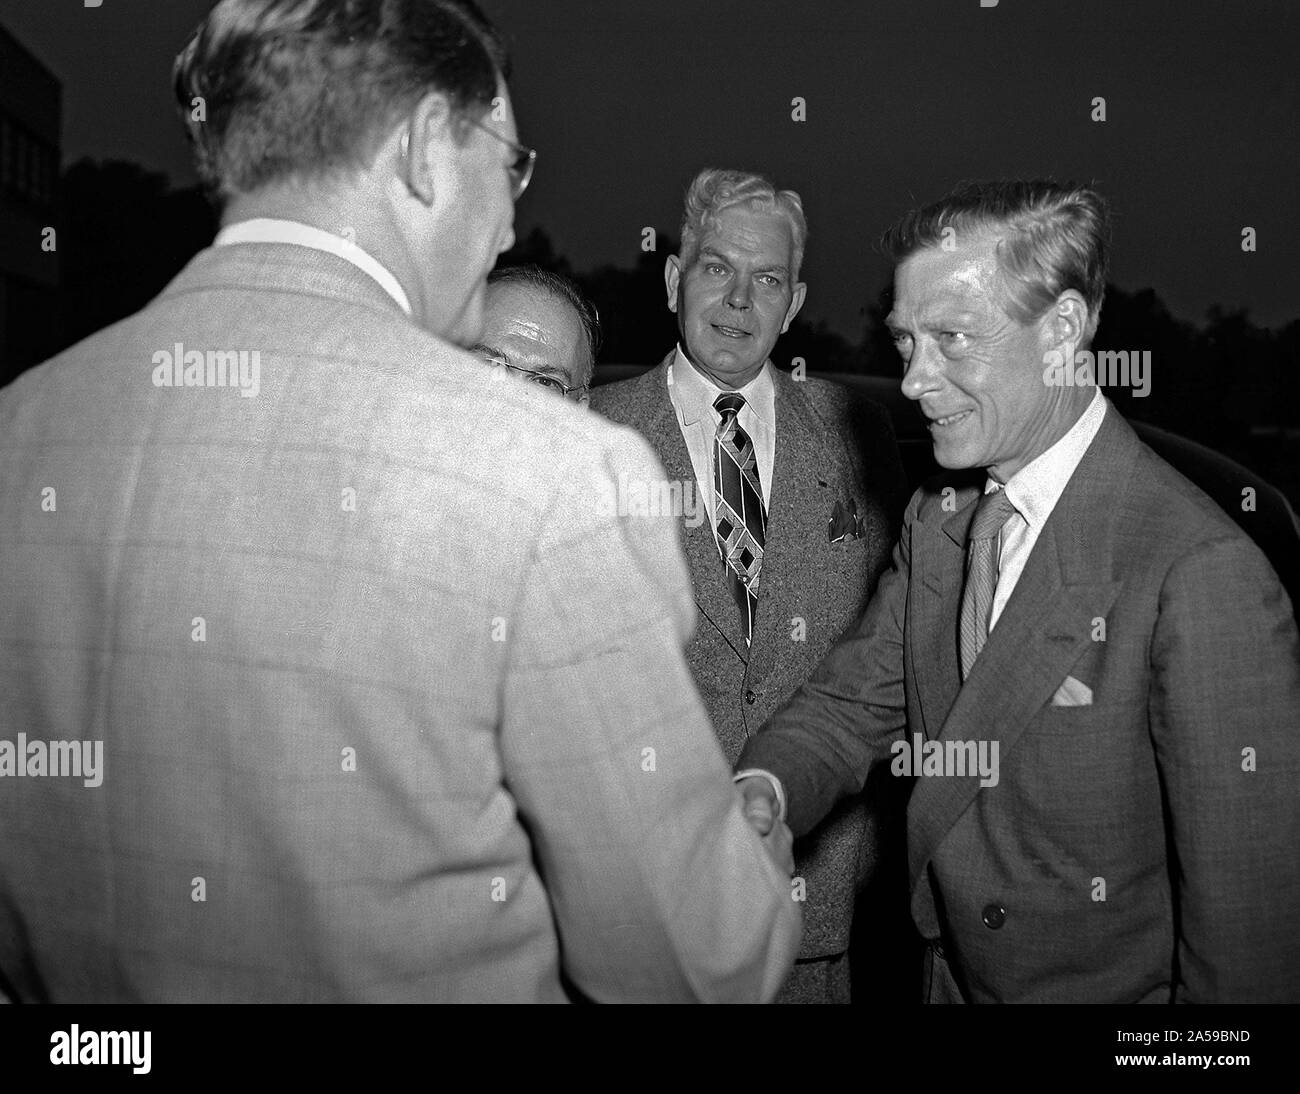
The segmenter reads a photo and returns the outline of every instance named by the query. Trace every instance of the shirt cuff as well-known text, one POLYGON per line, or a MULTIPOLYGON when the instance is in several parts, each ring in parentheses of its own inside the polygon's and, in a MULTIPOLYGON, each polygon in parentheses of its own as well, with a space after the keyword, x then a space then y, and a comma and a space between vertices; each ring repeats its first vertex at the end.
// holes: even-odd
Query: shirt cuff
POLYGON ((733 776, 733 783, 737 783, 743 779, 751 777, 760 777, 766 779, 773 788, 777 800, 778 810, 777 820, 784 822, 786 817, 786 796, 781 782, 777 776, 763 769, 747 769, 736 772, 733 776))

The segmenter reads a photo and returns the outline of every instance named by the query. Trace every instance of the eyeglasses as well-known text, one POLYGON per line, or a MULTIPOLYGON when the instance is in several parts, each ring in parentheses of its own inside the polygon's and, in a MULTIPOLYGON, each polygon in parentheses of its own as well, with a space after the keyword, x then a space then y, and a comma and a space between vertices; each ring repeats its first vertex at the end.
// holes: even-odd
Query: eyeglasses
POLYGON ((465 120, 511 147, 517 155, 508 168, 512 182, 512 199, 516 202, 527 188, 531 180, 537 156, 536 150, 529 148, 509 139, 466 113, 465 120))
POLYGON ((530 382, 556 392, 567 398, 588 391, 588 384, 571 387, 567 387, 553 377, 515 366, 498 357, 485 356, 484 360, 490 364, 501 367, 522 375, 530 382))

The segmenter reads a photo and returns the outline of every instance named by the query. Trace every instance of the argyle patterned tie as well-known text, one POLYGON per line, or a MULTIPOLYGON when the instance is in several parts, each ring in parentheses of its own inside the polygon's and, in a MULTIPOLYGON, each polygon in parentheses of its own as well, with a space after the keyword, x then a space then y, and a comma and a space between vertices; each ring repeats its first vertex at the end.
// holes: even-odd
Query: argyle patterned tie
POLYGON ((752 635, 765 537, 766 516, 753 442, 738 422, 738 415, 745 402, 744 397, 735 391, 722 393, 713 403, 721 418, 713 443, 713 478, 715 509, 715 530, 725 564, 728 583, 741 615, 747 642, 752 635))
POLYGON ((1017 511, 1003 489, 984 494, 977 506, 969 532, 966 577, 960 616, 960 651, 963 682, 967 678, 976 659, 987 640, 988 628, 997 580, 997 538, 1003 526, 1017 511))

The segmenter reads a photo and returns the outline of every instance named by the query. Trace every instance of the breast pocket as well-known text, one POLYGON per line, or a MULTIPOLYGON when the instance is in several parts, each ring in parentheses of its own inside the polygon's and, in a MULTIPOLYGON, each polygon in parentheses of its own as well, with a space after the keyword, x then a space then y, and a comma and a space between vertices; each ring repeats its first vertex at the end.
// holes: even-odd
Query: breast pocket
POLYGON ((1099 825, 1114 830, 1138 823, 1158 800, 1158 790, 1153 780, 1154 756, 1147 728, 1146 701, 1129 699, 1073 707, 1045 706, 1004 759, 1016 783, 1024 787, 1032 813, 1049 829, 1096 834, 1099 825))
POLYGON ((847 540, 839 543, 821 545, 817 552, 817 563, 823 570, 822 580, 818 583, 822 589, 827 623, 837 634, 854 621, 865 607, 870 576, 868 572, 868 556, 865 543, 861 540, 847 540))

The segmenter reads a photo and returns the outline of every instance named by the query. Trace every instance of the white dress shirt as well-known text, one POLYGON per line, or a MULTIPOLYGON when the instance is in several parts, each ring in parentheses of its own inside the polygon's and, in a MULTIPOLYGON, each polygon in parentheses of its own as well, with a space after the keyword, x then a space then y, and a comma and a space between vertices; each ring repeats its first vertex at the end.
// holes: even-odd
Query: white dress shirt
POLYGON ((343 237, 297 221, 271 218, 256 218, 229 225, 221 230, 214 240, 213 246, 224 246, 245 243, 287 243, 324 251, 344 259, 363 271, 380 285, 397 303, 408 316, 413 313, 408 297, 397 278, 375 258, 352 241, 343 237))
MULTIPOLYGON (((997 580, 988 628, 991 633, 1014 589, 1043 528, 1084 454, 1095 438, 1106 412, 1107 400, 1098 386, 1091 402, 1077 421, 1055 444, 1013 475, 1003 487, 1016 511, 1002 528, 999 539, 997 580)), ((985 494, 999 487, 990 479, 986 482, 985 494)))
MULTIPOLYGON (((667 373, 668 393, 689 454, 700 494, 703 498, 709 518, 710 528, 714 528, 713 442, 722 417, 713 405, 715 399, 726 390, 701 373, 688 361, 679 345, 667 373)), ((775 386, 771 371, 773 366, 767 360, 753 380, 737 390, 745 399, 745 405, 738 414, 738 422, 753 441, 764 506, 769 506, 776 439, 775 408, 775 386)))

